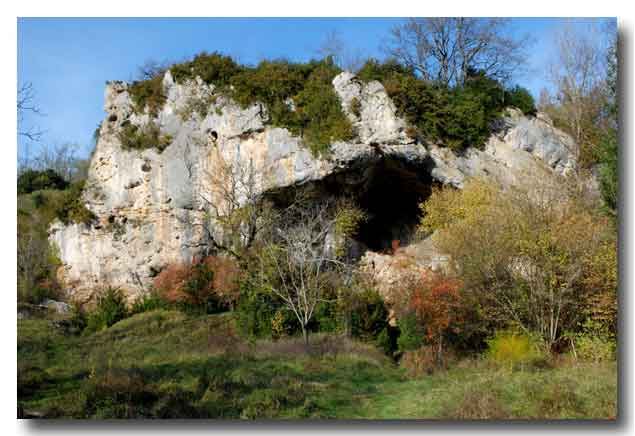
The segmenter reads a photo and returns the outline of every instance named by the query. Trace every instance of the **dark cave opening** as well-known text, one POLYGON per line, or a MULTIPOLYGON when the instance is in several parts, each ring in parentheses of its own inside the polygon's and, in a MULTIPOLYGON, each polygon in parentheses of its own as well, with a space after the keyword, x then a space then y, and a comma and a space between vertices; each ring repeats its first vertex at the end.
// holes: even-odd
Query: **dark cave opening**
MULTIPOLYGON (((410 163, 404 160, 388 157, 384 157, 370 163, 360 162, 343 171, 328 176, 322 180, 297 187, 313 198, 328 197, 348 197, 367 213, 367 220, 361 224, 353 238, 357 246, 352 248, 351 256, 356 259, 367 250, 381 252, 390 250, 396 240, 400 246, 408 245, 412 240, 421 217, 420 204, 429 197, 433 183, 428 165, 424 163, 410 163)), ((268 196, 279 209, 287 206, 293 201, 295 189, 283 189, 272 192, 268 192, 268 196)))
POLYGON ((427 169, 410 165, 394 159, 383 159, 370 170, 369 176, 357 195, 358 205, 368 213, 368 219, 360 226, 355 239, 363 244, 369 249, 375 251, 382 251, 390 249, 394 241, 401 245, 406 245, 411 241, 421 217, 420 204, 430 195, 432 180, 427 169))

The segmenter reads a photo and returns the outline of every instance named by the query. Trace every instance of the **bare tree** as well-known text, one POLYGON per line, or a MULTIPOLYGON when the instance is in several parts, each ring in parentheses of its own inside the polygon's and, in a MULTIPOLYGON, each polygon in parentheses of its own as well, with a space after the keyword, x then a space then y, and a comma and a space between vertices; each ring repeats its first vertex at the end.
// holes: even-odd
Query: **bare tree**
POLYGON ((18 124, 17 131, 19 139, 19 145, 21 149, 18 155, 18 173, 30 165, 30 142, 36 142, 41 140, 44 132, 36 126, 31 126, 25 125, 25 117, 27 114, 42 115, 40 108, 35 103, 35 92, 32 83, 26 82, 19 87, 17 93, 17 120, 18 124))
POLYGON ((17 99, 18 129, 18 135, 32 141, 36 141, 40 140, 43 133, 43 131, 36 127, 27 127, 23 125, 25 115, 28 113, 40 115, 42 114, 40 108, 35 103, 35 92, 32 83, 28 82, 20 86, 18 90, 17 99))
POLYGON ((78 163, 80 160, 77 155, 79 148, 79 144, 67 143, 58 145, 42 146, 39 150, 38 154, 32 158, 31 166, 36 169, 52 169, 64 178, 65 180, 70 181, 74 178, 75 174, 78 170, 78 163))
POLYGON ((347 266, 337 247, 346 235, 342 234, 342 222, 346 221, 353 224, 348 231, 355 228, 362 214, 347 202, 331 198, 324 200, 314 200, 300 197, 277 218, 271 237, 257 253, 259 269, 255 278, 258 286, 279 297, 294 314, 301 327, 305 343, 308 347, 309 339, 308 326, 313 317, 318 304, 325 299, 326 291, 334 284, 334 277, 340 276, 339 271, 347 266))
POLYGON ((163 75, 167 70, 172 62, 164 61, 161 62, 153 59, 148 59, 138 68, 136 76, 136 80, 140 81, 149 80, 159 75, 163 75))
POLYGON ((362 67, 367 57, 360 48, 355 48, 353 49, 347 46, 338 30, 333 29, 327 33, 323 41, 320 46, 316 51, 319 56, 324 57, 332 57, 336 65, 343 69, 354 73, 362 67))
POLYGON ((577 145, 583 149, 576 150, 578 157, 585 152, 584 147, 592 147, 591 143, 597 142, 598 122, 602 117, 602 111, 606 103, 605 80, 606 74, 604 62, 607 50, 603 43, 599 28, 596 24, 591 24, 580 27, 568 22, 555 33, 555 40, 556 52, 549 64, 547 75, 548 80, 552 83, 555 93, 551 101, 551 105, 542 106, 561 126, 565 127, 574 138, 577 145))
POLYGON ((273 220, 273 206, 261 195, 260 186, 252 160, 243 160, 238 152, 233 162, 226 158, 218 147, 214 146, 212 153, 213 168, 201 170, 205 186, 209 186, 210 192, 198 194, 204 207, 206 215, 202 226, 213 247, 234 257, 239 260, 243 259, 245 251, 249 249, 257 238, 273 220))
POLYGON ((385 48, 388 55, 396 59, 419 74, 424 79, 441 83, 448 86, 464 84, 469 68, 483 71, 489 76, 505 82, 524 65, 525 51, 530 41, 528 37, 516 38, 507 34, 508 20, 500 18, 480 18, 448 17, 446 18, 411 18, 393 28, 385 48))

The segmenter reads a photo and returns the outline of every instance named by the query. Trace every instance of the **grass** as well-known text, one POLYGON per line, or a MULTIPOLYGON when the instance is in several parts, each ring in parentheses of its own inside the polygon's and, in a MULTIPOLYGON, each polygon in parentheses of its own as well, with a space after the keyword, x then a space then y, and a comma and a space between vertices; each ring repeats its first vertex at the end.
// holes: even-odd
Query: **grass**
POLYGON ((300 338, 289 338, 277 341, 249 341, 236 335, 232 314, 192 316, 175 311, 158 310, 132 316, 96 334, 71 335, 48 319, 18 320, 18 403, 26 416, 85 418, 220 418, 235 419, 270 418, 287 419, 308 418, 387 419, 410 418, 438 419, 459 418, 614 418, 616 414, 616 364, 587 365, 567 363, 552 368, 523 371, 502 370, 480 361, 462 361, 449 370, 415 380, 407 378, 404 371, 372 346, 340 337, 321 334, 313 335, 311 351, 306 354, 300 338))

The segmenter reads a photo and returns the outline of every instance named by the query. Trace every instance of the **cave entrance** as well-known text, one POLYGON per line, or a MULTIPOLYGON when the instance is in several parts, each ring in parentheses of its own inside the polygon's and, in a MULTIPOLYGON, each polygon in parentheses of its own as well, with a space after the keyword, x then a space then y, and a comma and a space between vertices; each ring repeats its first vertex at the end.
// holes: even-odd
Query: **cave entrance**
POLYGON ((402 246, 410 243, 415 233, 421 217, 420 204, 428 198, 431 192, 432 180, 427 169, 415 166, 393 159, 385 158, 378 162, 370 171, 369 175, 357 196, 358 205, 368 213, 368 219, 360 227, 355 239, 372 251, 382 251, 389 250, 395 242, 402 246))
MULTIPOLYGON (((333 174, 319 181, 307 184, 302 187, 310 196, 342 196, 350 198, 367 213, 367 220, 361 224, 356 234, 353 238, 356 243, 351 249, 351 257, 358 258, 367 250, 379 252, 390 251, 395 240, 401 247, 411 243, 421 218, 420 204, 429 197, 433 183, 428 165, 420 162, 416 164, 390 157, 383 157, 376 162, 361 162, 345 171, 333 174)), ((282 189, 275 192, 270 192, 269 197, 277 207, 285 207, 293 201, 293 190, 282 189)))

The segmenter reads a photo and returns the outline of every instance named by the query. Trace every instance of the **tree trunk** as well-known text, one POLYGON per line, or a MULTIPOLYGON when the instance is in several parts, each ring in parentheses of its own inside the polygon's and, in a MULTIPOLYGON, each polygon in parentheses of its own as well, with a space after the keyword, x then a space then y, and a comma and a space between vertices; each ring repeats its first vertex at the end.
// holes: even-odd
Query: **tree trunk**
POLYGON ((307 351, 308 351, 309 347, 309 340, 308 331, 305 325, 302 326, 302 331, 304 340, 304 344, 307 351))

